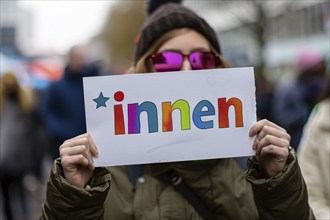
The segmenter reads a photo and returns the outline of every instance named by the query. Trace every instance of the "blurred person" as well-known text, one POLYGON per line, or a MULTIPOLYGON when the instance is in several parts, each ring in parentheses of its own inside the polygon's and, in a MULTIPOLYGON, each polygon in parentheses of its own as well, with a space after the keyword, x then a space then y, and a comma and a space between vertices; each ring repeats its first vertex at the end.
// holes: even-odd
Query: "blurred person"
MULTIPOLYGON (((289 146, 290 137, 284 129, 267 120, 261 120, 251 127, 249 136, 257 136, 252 148, 256 150, 256 156, 250 159, 245 178, 237 163, 232 159, 220 159, 152 164, 131 166, 103 167, 94 168, 93 159, 98 153, 97 148, 91 136, 86 133, 67 140, 59 148, 61 157, 55 161, 48 184, 46 200, 44 204, 41 219, 188 219, 313 219, 313 215, 308 203, 306 186, 300 172, 294 152, 289 146)), ((214 30, 201 18, 189 9, 173 1, 150 1, 149 6, 149 17, 142 29, 136 48, 134 66, 130 69, 131 73, 143 73, 199 69, 228 68, 229 64, 221 54, 221 49, 214 30), (170 59, 171 63, 163 62, 170 59)))
POLYGON ((256 91, 257 111, 257 118, 264 119, 270 119, 271 104, 271 100, 272 100, 274 87, 273 83, 266 79, 264 75, 262 74, 256 74, 256 80, 255 78, 256 84, 256 91))
POLYGON ((321 100, 314 108, 304 128, 303 136, 298 151, 298 158, 303 175, 306 181, 309 198, 309 203, 314 212, 316 219, 330 219, 330 177, 329 173, 330 163, 330 78, 328 81, 328 87, 323 98, 321 100))
POLYGON ((73 137, 79 134, 86 132, 84 104, 83 89, 83 77, 90 76, 97 76, 99 71, 96 65, 93 64, 89 65, 86 60, 86 48, 80 45, 76 45, 69 50, 68 57, 68 63, 64 71, 63 77, 59 80, 50 85, 50 86, 46 92, 42 110, 42 115, 44 124, 48 131, 50 138, 50 155, 54 158, 59 157, 57 147, 65 140, 73 137))
POLYGON ((298 53, 296 62, 297 70, 296 78, 290 82, 278 83, 275 89, 271 106, 271 120, 286 129, 291 136, 291 146, 297 150, 302 134, 303 128, 312 109, 324 88, 326 84, 325 77, 326 79, 326 67, 324 58, 316 51, 312 49, 304 49, 298 53))
POLYGON ((6 72, 0 79, 0 165, 0 180, 5 216, 8 219, 16 219, 27 218, 28 213, 25 194, 23 188, 23 177, 29 173, 39 173, 41 161, 40 151, 36 141, 37 135, 36 131, 37 123, 35 120, 35 111, 34 94, 32 90, 21 87, 14 73, 10 72, 6 72), (12 204, 16 204, 15 213, 11 206, 12 204))

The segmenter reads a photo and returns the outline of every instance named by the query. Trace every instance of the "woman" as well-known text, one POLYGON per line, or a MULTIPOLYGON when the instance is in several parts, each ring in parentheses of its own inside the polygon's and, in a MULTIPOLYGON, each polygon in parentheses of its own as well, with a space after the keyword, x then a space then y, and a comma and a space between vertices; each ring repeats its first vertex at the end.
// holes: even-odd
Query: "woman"
POLYGON ((309 201, 310 205, 313 209, 316 219, 330 219, 330 179, 329 175, 330 159, 330 118, 329 114, 330 110, 330 78, 328 81, 328 87, 323 98, 321 100, 314 108, 304 129, 303 137, 298 150, 298 157, 303 175, 306 181, 309 197, 309 201))
POLYGON ((4 213, 7 219, 16 219, 25 218, 27 215, 27 211, 25 202, 25 198, 23 190, 23 177, 29 172, 33 172, 36 164, 34 158, 38 154, 33 145, 34 143, 33 135, 35 131, 34 118, 33 114, 34 106, 32 91, 24 89, 20 86, 14 73, 10 72, 5 72, 0 78, 0 162, 0 178, 1 192, 3 199, 4 213), (22 204, 22 208, 17 206, 14 213, 11 206, 12 202, 22 204))
MULTIPOLYGON (((42 219, 203 219, 232 219, 307 219, 312 216, 307 201, 307 192, 294 155, 289 148, 290 136, 280 127, 266 120, 262 120, 256 123, 250 130, 250 136, 258 135, 252 147, 256 150, 256 157, 252 158, 247 173, 247 179, 252 185, 246 181, 236 162, 232 159, 226 159, 169 163, 144 165, 144 172, 135 171, 129 166, 123 167, 93 168, 93 157, 98 154, 97 149, 90 135, 85 134, 66 141, 60 147, 61 158, 55 162, 48 185, 46 202, 43 208, 42 219), (187 187, 183 190, 175 184, 180 185, 181 178, 187 187), (186 188, 191 192, 188 197, 184 192, 186 188), (171 172, 175 173, 174 178, 168 177, 171 172)), ((135 64, 130 71, 136 73, 217 68, 225 68, 230 66, 221 55, 219 43, 213 30, 206 22, 190 10, 178 4, 158 1, 161 5, 156 8, 151 14, 144 26, 137 44, 135 56, 135 64)))

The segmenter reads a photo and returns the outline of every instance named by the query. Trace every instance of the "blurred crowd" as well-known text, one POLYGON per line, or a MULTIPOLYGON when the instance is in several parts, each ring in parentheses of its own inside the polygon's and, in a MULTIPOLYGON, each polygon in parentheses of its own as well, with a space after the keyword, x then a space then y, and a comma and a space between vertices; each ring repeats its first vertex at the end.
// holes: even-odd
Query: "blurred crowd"
MULTIPOLYGON (((80 45, 74 45, 66 55, 66 64, 57 80, 51 80, 46 88, 38 89, 21 84, 21 74, 16 70, 6 70, 0 74, 0 179, 1 183, 0 194, 0 219, 36 219, 45 197, 44 192, 52 160, 58 157, 58 148, 65 140, 86 132, 83 90, 82 78, 88 76, 95 76, 113 74, 125 74, 130 64, 125 57, 112 69, 107 68, 99 62, 92 62, 87 58, 88 52, 87 47, 80 45)), ((270 82, 263 78, 262 74, 256 74, 257 88, 257 118, 266 118, 285 128, 292 138, 291 144, 299 154, 299 158, 303 163, 309 161, 307 165, 302 167, 307 183, 312 182, 318 178, 315 174, 320 170, 329 168, 329 159, 322 168, 313 165, 314 171, 310 166, 320 158, 309 158, 306 154, 315 155, 317 150, 323 150, 315 147, 311 150, 309 144, 314 137, 313 131, 321 125, 321 133, 317 131, 317 136, 324 133, 324 137, 318 137, 329 148, 330 137, 329 116, 329 94, 330 76, 326 58, 314 48, 302 48, 295 58, 293 76, 289 80, 284 76, 276 82, 270 82), (317 109, 325 111, 322 116, 328 118, 322 119, 317 109), (310 174, 314 174, 313 180, 307 179, 310 174), (326 101, 328 107, 322 107, 326 101)), ((317 188, 321 193, 321 187, 325 187, 325 191, 329 189, 329 182, 317 188)), ((328 199, 325 203, 329 204, 329 192, 327 193, 328 199)), ((137 36, 135 32, 128 36, 137 36)), ((314 196, 314 191, 308 192, 314 196)), ((326 152, 324 157, 329 156, 326 152)))
POLYGON ((19 83, 19 73, 10 71, 4 72, 0 78, 0 124, 1 126, 0 171, 2 206, 3 214, 0 218, 13 219, 35 219, 34 213, 29 213, 32 208, 30 199, 32 198, 40 201, 39 206, 44 199, 44 195, 40 194, 42 189, 37 187, 44 187, 52 160, 58 157, 58 148, 66 139, 86 132, 84 108, 83 89, 82 77, 87 76, 94 76, 99 75, 99 69, 97 65, 91 63, 87 63, 85 47, 76 45, 70 49, 67 58, 67 64, 60 79, 49 84, 46 90, 38 91, 31 87, 23 86, 19 83))

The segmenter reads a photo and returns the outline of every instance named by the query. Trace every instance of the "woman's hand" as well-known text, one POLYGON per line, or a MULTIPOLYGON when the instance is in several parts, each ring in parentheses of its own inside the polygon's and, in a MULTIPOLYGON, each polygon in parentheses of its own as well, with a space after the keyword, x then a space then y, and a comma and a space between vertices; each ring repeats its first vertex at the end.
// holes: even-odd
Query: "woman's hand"
POLYGON ((291 137, 286 131, 286 130, 271 122, 267 120, 261 120, 252 126, 250 130, 250 135, 251 137, 256 135, 256 137, 253 144, 253 148, 256 152, 256 157, 259 163, 259 167, 264 174, 266 178, 272 177, 280 173, 284 169, 289 153, 289 148, 291 137))
POLYGON ((83 134, 66 141, 60 146, 59 150, 65 179, 69 181, 73 185, 83 188, 92 176, 94 171, 93 156, 97 156, 98 154, 97 148, 90 134, 83 134))

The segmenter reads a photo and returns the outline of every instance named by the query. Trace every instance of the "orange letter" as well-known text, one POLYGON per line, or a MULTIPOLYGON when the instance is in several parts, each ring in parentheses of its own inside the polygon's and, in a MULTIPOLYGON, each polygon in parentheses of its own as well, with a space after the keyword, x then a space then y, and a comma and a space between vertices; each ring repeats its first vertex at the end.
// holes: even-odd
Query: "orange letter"
POLYGON ((228 111, 230 106, 234 106, 235 110, 236 127, 243 127, 243 120, 242 107, 242 103, 240 99, 236 98, 230 98, 227 103, 226 100, 226 98, 219 98, 218 101, 219 122, 219 128, 228 128, 229 126, 228 111))

